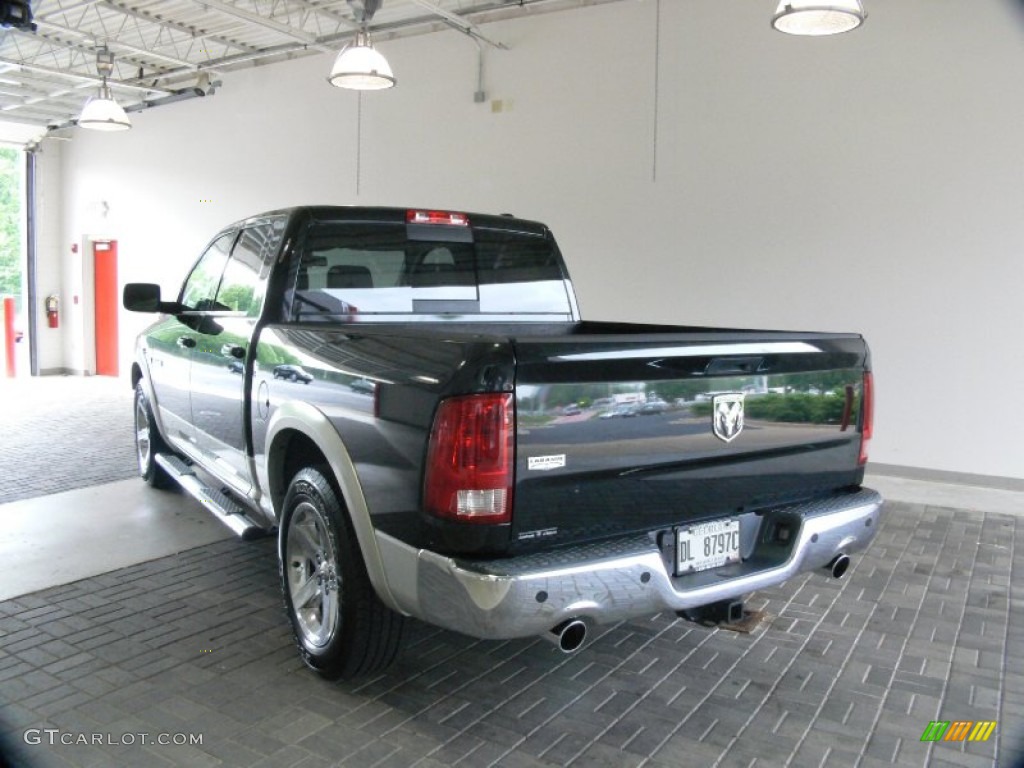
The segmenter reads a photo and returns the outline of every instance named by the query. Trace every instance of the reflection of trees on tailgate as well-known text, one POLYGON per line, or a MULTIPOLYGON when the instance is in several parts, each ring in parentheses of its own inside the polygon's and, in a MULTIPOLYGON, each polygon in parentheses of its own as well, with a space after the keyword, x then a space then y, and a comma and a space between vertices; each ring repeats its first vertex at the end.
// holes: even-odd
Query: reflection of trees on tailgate
MULTIPOLYGON (((795 423, 836 424, 841 423, 846 404, 846 398, 842 395, 815 395, 803 393, 791 393, 789 394, 769 394, 757 396, 748 396, 745 401, 745 415, 747 419, 760 419, 765 421, 795 423)), ((710 416, 712 409, 712 402, 706 401, 692 404, 689 411, 695 416, 710 416)), ((855 415, 859 412, 860 398, 859 392, 854 396, 850 412, 855 415)))
POLYGON ((841 394, 845 385, 851 382, 851 374, 849 370, 833 370, 791 374, 786 377, 786 383, 795 390, 802 391, 817 390, 821 392, 834 391, 841 394))

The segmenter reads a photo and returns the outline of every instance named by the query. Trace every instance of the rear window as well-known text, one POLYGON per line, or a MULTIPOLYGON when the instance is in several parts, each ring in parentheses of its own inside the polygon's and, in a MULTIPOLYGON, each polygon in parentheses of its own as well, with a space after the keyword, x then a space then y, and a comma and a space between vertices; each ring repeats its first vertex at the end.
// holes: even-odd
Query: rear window
POLYGON ((400 224, 316 223, 307 232, 295 278, 293 312, 298 319, 343 315, 352 320, 388 314, 503 315, 516 314, 571 315, 571 306, 559 255, 550 237, 501 229, 437 227, 410 227, 400 224))

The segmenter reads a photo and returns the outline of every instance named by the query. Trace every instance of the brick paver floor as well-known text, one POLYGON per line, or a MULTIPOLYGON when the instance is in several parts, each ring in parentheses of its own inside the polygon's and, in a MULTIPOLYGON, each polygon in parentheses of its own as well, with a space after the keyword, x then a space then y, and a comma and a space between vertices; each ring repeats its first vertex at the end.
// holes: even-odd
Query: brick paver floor
POLYGON ((104 377, 50 376, 9 380, 0 378, 0 503, 4 503, 129 478, 137 473, 133 437, 132 393, 128 382, 104 377))
POLYGON ((544 640, 480 641, 416 623, 397 664, 386 674, 354 683, 326 683, 304 669, 292 645, 279 594, 273 541, 228 541, 0 603, 0 711, 9 744, 36 766, 422 766, 779 766, 1014 766, 1024 742, 1024 606, 1019 588, 1024 556, 1021 517, 893 503, 874 544, 839 582, 812 574, 752 595, 748 604, 769 616, 752 634, 699 627, 667 614, 608 627, 582 652, 565 657, 544 640), (933 720, 997 723, 988 741, 921 742, 926 726, 933 720), (155 744, 161 734, 201 735, 202 744, 155 744), (60 743, 98 738, 103 744, 60 743))

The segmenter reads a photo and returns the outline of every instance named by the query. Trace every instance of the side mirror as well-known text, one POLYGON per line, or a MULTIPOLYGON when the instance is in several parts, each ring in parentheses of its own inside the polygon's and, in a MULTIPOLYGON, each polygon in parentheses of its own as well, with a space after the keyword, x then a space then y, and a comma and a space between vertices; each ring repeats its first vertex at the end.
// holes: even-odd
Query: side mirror
POLYGON ((124 286, 122 298, 122 303, 125 309, 138 312, 162 312, 172 314, 180 312, 182 308, 175 302, 161 302, 160 286, 156 284, 144 283, 129 283, 124 286))
POLYGON ((124 286, 122 298, 122 302, 125 309, 138 312, 158 312, 160 305, 160 286, 156 284, 144 283, 129 283, 124 286))

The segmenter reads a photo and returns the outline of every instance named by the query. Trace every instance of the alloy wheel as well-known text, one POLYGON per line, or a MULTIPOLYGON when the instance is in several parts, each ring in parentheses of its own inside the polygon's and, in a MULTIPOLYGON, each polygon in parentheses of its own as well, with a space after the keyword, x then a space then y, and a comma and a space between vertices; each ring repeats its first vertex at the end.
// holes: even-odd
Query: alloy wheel
POLYGON ((142 397, 136 397, 135 418, 136 440, 137 455, 140 472, 144 475, 147 471, 150 463, 152 446, 151 447, 150 426, 146 405, 142 397))
POLYGON ((318 508, 308 501, 301 501, 293 511, 286 535, 285 549, 287 581, 293 611, 305 642, 313 647, 323 647, 329 643, 337 628, 339 613, 339 586, 340 578, 336 554, 324 516, 318 508))

